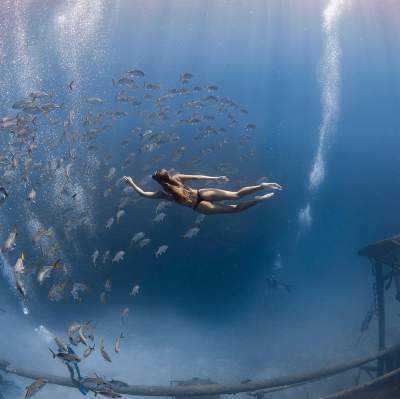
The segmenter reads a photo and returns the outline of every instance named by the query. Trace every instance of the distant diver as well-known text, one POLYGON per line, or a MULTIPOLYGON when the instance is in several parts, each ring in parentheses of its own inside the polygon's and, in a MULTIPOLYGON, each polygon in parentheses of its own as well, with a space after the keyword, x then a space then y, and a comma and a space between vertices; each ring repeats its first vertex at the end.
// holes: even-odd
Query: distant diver
POLYGON ((265 278, 264 281, 270 289, 283 289, 287 291, 289 294, 292 290, 292 287, 288 284, 278 280, 274 275, 270 275, 265 278))
POLYGON ((138 194, 146 198, 159 199, 176 202, 178 204, 192 208, 196 212, 207 215, 234 213, 241 212, 259 203, 272 197, 275 193, 268 193, 260 196, 256 196, 251 200, 241 202, 237 204, 220 204, 215 202, 227 200, 236 200, 264 189, 277 190, 282 190, 282 186, 277 183, 266 182, 255 186, 244 187, 237 191, 230 191, 213 188, 194 189, 189 187, 184 184, 186 180, 201 180, 224 181, 230 181, 226 176, 213 177, 202 175, 192 175, 176 174, 171 176, 166 169, 161 169, 154 172, 152 178, 162 186, 163 191, 153 192, 147 192, 143 190, 133 181, 131 177, 125 176, 123 178, 138 194))

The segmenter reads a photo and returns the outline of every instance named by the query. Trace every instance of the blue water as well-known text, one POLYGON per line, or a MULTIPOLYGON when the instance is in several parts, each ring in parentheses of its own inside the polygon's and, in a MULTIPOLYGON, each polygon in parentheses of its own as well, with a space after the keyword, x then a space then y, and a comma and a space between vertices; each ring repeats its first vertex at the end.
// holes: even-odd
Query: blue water
MULTIPOLYGON (((1 256, 0 303, 5 312, 0 314, 0 357, 66 375, 67 369, 48 356, 49 330, 66 340, 67 328, 74 321, 92 320, 112 353, 112 346, 121 329, 128 335, 112 364, 106 364, 97 350, 82 367, 87 375, 96 372, 133 383, 168 384, 172 378, 210 377, 221 382, 281 375, 347 359, 376 348, 376 319, 357 346, 360 326, 372 300, 372 278, 368 261, 356 255, 361 246, 398 233, 400 97, 400 7, 396 1, 348 0, 312 1, 206 1, 127 0, 7 1, 0 4, 0 117, 18 114, 11 106, 34 90, 46 90, 62 108, 37 117, 34 133, 38 147, 31 156, 40 166, 27 165, 29 182, 22 180, 27 154, 12 132, 1 128, 0 182, 10 194, 1 208, 0 238, 3 242, 15 224, 18 230, 16 249, 1 256), (122 175, 129 175, 139 182, 160 166, 191 174, 228 175, 231 181, 222 187, 233 190, 263 178, 281 183, 285 189, 272 199, 240 214, 206 217, 197 236, 189 240, 181 237, 194 223, 197 213, 176 205, 165 208, 166 220, 159 224, 152 222, 158 201, 142 200, 124 206, 126 214, 107 231, 105 226, 109 218, 117 213, 124 186, 114 185, 122 175), (177 125, 179 104, 211 95, 230 98, 239 106, 220 113, 213 107, 193 111, 216 116, 197 125, 177 125), (180 138, 149 153, 138 154, 141 138, 129 132, 136 127, 158 133, 174 133, 180 138), (202 86, 203 91, 167 99, 169 120, 153 122, 145 116, 156 110, 155 99, 172 88, 202 86), (88 143, 83 135, 91 128, 83 125, 86 112, 126 111, 128 116, 112 119, 106 115, 99 125, 109 125, 88 143), (142 69, 146 77, 134 79, 136 84, 159 83, 162 90, 131 89, 114 83, 129 70, 142 69), (56 253, 45 256, 31 240, 39 227, 55 229, 49 245, 58 245, 56 253), (12 269, 22 251, 25 255, 27 299, 15 290, 12 269), (58 270, 40 286, 35 280, 36 270, 59 259, 69 268, 67 278, 58 270), (194 139, 200 128, 210 125, 226 129, 226 133, 199 140, 194 139), (153 241, 144 248, 129 246, 132 235, 143 230, 153 241), (49 301, 49 287, 60 281, 68 282, 60 301, 49 301), (89 288, 78 304, 69 293, 73 283, 85 283, 89 288), (122 90, 143 102, 137 107, 115 101, 115 95, 122 90), (291 291, 270 288, 264 280, 271 275, 291 287, 291 291), (113 284, 105 305, 100 302, 100 295, 108 278, 113 284), (76 116, 66 129, 69 139, 62 141, 63 125, 72 110, 76 116), (214 143, 223 146, 194 162, 201 151, 214 143), (88 222, 66 233, 65 227, 85 216, 88 222), (124 262, 110 263, 118 250, 126 251, 124 262), (182 84, 178 78, 185 71, 194 75, 188 84, 182 84), (173 154, 182 144, 186 148, 180 160, 172 161, 173 154), (52 176, 48 172, 48 164, 64 159, 52 176), (153 253, 164 243, 169 250, 157 259, 153 253), (37 193, 35 204, 25 200, 32 187, 37 193), (104 103, 96 105, 86 103, 87 97, 100 97, 104 103), (123 308, 130 307, 128 319, 121 324, 120 315, 123 308), (111 183, 104 179, 112 166, 117 171, 111 183), (238 146, 242 134, 252 136, 246 146, 238 146), (133 285, 140 285, 140 294, 134 297, 128 295, 133 285), (101 251, 96 268, 91 264, 94 250, 101 251), (110 260, 103 266, 100 257, 110 249, 110 260), (234 113, 237 125, 231 126, 227 114, 234 113), (15 169, 10 165, 14 153, 20 162, 15 169), (127 167, 122 166, 129 153, 135 154, 127 167), (206 92, 209 85, 219 86, 216 93, 206 92), (76 151, 76 160, 67 159, 69 150, 76 151), (65 167, 71 163, 70 178, 65 178, 65 167), (248 123, 257 125, 255 130, 245 131, 248 123), (104 191, 112 186, 111 194, 105 198, 104 191), (144 101, 145 92, 155 97, 144 101), (61 193, 64 185, 70 194, 61 193)), ((393 291, 388 292, 388 340, 395 344, 399 326, 393 291)), ((75 390, 47 387, 37 395, 70 398, 80 395, 75 390)), ((157 190, 155 182, 149 181, 144 189, 157 190)), ((19 388, 27 385, 27 380, 14 379, 19 388)))

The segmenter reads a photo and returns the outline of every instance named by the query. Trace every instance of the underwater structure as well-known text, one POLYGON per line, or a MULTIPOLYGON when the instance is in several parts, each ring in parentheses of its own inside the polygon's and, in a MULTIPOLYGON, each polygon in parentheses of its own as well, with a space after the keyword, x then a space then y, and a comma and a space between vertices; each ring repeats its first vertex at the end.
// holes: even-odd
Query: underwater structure
MULTIPOLYGON (((374 317, 378 317, 378 351, 363 357, 312 371, 261 380, 246 380, 239 383, 223 384, 216 383, 210 379, 193 378, 185 381, 173 380, 169 386, 132 385, 125 385, 115 389, 115 393, 122 395, 171 397, 175 399, 182 398, 186 399, 192 396, 200 396, 207 399, 219 399, 221 395, 245 393, 257 399, 265 399, 272 393, 299 387, 329 378, 351 370, 357 371, 355 385, 321 398, 322 399, 393 399, 400 397, 400 343, 391 347, 386 347, 385 298, 385 293, 393 284, 395 285, 396 299, 400 301, 400 234, 366 246, 359 250, 358 254, 368 259, 372 267, 372 273, 374 278, 373 289, 373 304, 362 323, 361 332, 366 331, 374 317), (366 382, 360 383, 363 374, 370 379, 366 382)), ((36 370, 20 368, 0 358, 0 369, 8 373, 36 380, 40 378, 45 379, 49 383, 68 387, 76 388, 76 383, 69 378, 53 375, 48 375, 36 370)))

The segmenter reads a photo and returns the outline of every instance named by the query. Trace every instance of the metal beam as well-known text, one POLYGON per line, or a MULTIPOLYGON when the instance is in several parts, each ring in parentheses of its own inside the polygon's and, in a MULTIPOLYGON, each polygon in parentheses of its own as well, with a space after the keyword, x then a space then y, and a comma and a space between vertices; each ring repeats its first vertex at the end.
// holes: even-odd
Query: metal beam
POLYGON ((400 369, 396 369, 388 373, 383 375, 368 382, 364 384, 341 391, 328 396, 325 396, 321 399, 375 399, 378 397, 384 397, 381 396, 383 392, 390 393, 396 392, 399 393, 399 385, 400 369))
MULTIPOLYGON (((385 319, 384 280, 383 266, 377 262, 374 263, 376 282, 377 308, 378 316, 378 341, 378 350, 384 350, 386 346, 385 327, 386 322, 385 319)), ((382 375, 384 371, 384 359, 380 358, 378 361, 378 371, 377 369, 378 377, 382 375)))
MULTIPOLYGON (((386 350, 377 352, 361 358, 347 362, 305 373, 294 374, 287 376, 255 381, 250 381, 245 383, 227 384, 194 385, 188 386, 159 386, 137 385, 131 385, 125 388, 115 389, 117 393, 138 396, 186 396, 190 395, 194 396, 228 394, 232 394, 262 390, 278 387, 285 387, 289 388, 297 384, 310 382, 332 376, 363 365, 375 360, 381 359, 391 353, 400 350, 400 345, 396 345, 386 350)), ((12 374, 32 379, 44 378, 51 384, 59 385, 69 387, 76 387, 69 378, 57 376, 40 372, 40 371, 15 367, 8 362, 0 359, 0 368, 12 374)))

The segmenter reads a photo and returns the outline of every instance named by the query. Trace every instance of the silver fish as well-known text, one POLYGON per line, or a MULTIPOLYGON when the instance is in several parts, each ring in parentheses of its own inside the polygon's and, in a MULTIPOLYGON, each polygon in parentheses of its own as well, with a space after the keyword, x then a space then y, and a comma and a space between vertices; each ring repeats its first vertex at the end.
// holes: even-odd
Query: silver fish
POLYGON ((96 264, 96 262, 99 256, 99 250, 95 250, 95 251, 92 256, 92 260, 94 267, 96 264))
POLYGON ((14 269, 15 274, 20 274, 24 273, 25 269, 24 268, 24 262, 25 258, 23 252, 18 258, 15 264, 14 269))
POLYGON ((74 353, 56 352, 58 353, 56 353, 49 348, 49 350, 54 358, 58 358, 64 362, 70 363, 69 362, 73 363, 77 363, 81 361, 80 357, 74 353))
POLYGON ((22 100, 16 101, 12 106, 13 109, 23 109, 27 107, 30 107, 35 106, 33 100, 24 99, 22 100))
POLYGON ((26 390, 25 399, 27 399, 33 396, 37 393, 46 385, 48 381, 44 379, 40 378, 36 380, 31 384, 25 388, 26 390))
POLYGON ((110 254, 110 250, 108 250, 103 254, 102 259, 102 263, 104 264, 106 263, 108 259, 110 254))
POLYGON ((111 292, 111 280, 109 279, 107 279, 104 285, 105 291, 107 292, 111 292))
POLYGON ((123 261, 125 253, 123 250, 121 250, 117 252, 112 260, 112 263, 117 263, 121 261, 123 261))
POLYGON ((24 264, 24 254, 22 253, 20 257, 17 260, 14 267, 14 274, 16 283, 16 287, 19 292, 20 292, 22 296, 26 297, 26 293, 24 281, 24 275, 25 271, 24 264))
POLYGON ((166 218, 166 214, 163 212, 158 213, 155 217, 154 216, 153 222, 158 223, 163 222, 166 218))
POLYGON ((129 294, 130 296, 134 296, 138 295, 140 291, 140 286, 138 285, 134 285, 129 294))
POLYGON ((9 234, 2 247, 2 251, 3 253, 7 253, 11 251, 15 248, 15 243, 17 235, 17 228, 15 225, 12 230, 9 234))
POLYGON ((158 214, 164 209, 167 207, 172 205, 172 202, 168 201, 162 201, 157 205, 156 210, 156 214, 158 214))
POLYGON ((161 245, 157 250, 155 253, 156 258, 157 258, 166 253, 168 249, 168 245, 161 245))
POLYGON ((112 217, 110 217, 107 222, 106 225, 106 229, 110 229, 114 222, 114 218, 112 217))
POLYGON ((189 239, 194 237, 199 233, 200 229, 199 227, 193 227, 191 228, 181 237, 189 239))
POLYGON ((50 94, 42 90, 36 90, 38 91, 33 91, 28 95, 33 99, 47 97, 51 96, 50 95, 50 94))
POLYGON ((122 332, 121 332, 120 336, 116 338, 116 341, 114 347, 115 353, 117 353, 117 355, 120 351, 120 340, 124 338, 125 338, 125 337, 122 332))
POLYGON ((103 102, 103 100, 101 98, 97 97, 88 97, 87 99, 86 97, 86 102, 90 104, 102 104, 103 102))
POLYGON ((110 171, 109 171, 108 175, 104 176, 105 180, 109 181, 112 180, 115 175, 116 171, 116 168, 115 167, 111 167, 110 171))
POLYGON ((29 193, 27 199, 29 201, 34 203, 36 199, 36 192, 33 188, 29 193))
POLYGON ((125 215, 127 213, 122 209, 118 211, 116 215, 117 221, 118 224, 119 222, 121 217, 125 215))
POLYGON ((127 306, 127 308, 124 308, 121 314, 121 318, 122 322, 128 315, 130 310, 127 306))
POLYGON ((112 389, 118 389, 125 388, 129 387, 129 385, 123 381, 115 380, 111 379, 113 380, 106 381, 109 382, 107 383, 111 385, 112 389))
POLYGON ((127 72, 128 74, 133 76, 136 77, 144 77, 145 75, 143 71, 136 69, 132 70, 131 70, 127 72))
POLYGON ((139 242, 139 247, 142 248, 148 245, 149 243, 150 245, 151 239, 147 238, 145 238, 143 239, 139 242))
POLYGON ((67 283, 65 281, 61 281, 61 282, 54 284, 50 289, 48 294, 48 298, 52 301, 57 302, 61 300, 63 298, 65 289, 67 283))
POLYGON ((2 205, 7 199, 9 195, 8 194, 8 193, 4 187, 0 187, 0 205, 2 205))
POLYGON ((74 299, 75 300, 79 302, 81 301, 81 298, 80 293, 87 291, 88 289, 87 285, 86 285, 82 283, 74 283, 71 292, 71 294, 74 299))
POLYGON ((89 357, 91 353, 95 350, 95 344, 92 346, 88 346, 85 350, 83 354, 84 359, 85 358, 89 357))
POLYGON ((39 271, 37 275, 37 280, 39 284, 42 284, 45 278, 49 278, 50 276, 51 271, 53 270, 53 266, 43 266, 39 271))
POLYGON ((134 243, 135 243, 135 244, 141 240, 145 237, 145 233, 143 232, 137 232, 139 233, 135 233, 131 240, 131 244, 134 243))
POLYGON ((101 349, 100 347, 101 354, 104 359, 109 362, 111 362, 111 358, 110 357, 106 351, 104 347, 104 343, 102 339, 101 342, 101 349))
POLYGON ((204 220, 206 216, 203 214, 199 214, 196 218, 194 222, 196 224, 201 224, 204 220))

